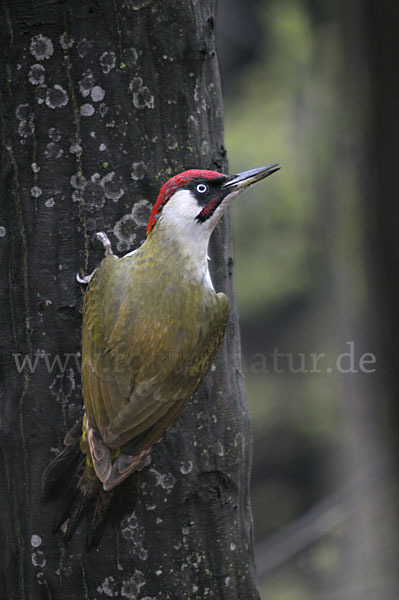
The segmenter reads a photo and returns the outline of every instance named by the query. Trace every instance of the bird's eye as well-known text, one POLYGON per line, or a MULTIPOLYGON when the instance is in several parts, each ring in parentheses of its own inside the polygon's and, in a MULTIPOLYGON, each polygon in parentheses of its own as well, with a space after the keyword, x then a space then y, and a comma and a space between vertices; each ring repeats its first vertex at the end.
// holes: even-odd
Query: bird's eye
POLYGON ((200 184, 198 184, 196 188, 197 192, 200 192, 198 193, 202 194, 208 191, 208 186, 202 183, 200 184))

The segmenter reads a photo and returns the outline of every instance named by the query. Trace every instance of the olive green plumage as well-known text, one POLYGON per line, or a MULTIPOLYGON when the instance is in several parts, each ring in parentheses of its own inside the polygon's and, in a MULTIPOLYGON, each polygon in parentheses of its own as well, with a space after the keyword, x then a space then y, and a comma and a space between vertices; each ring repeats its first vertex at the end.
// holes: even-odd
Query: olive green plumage
MULTIPOLYGON (((65 439, 65 448, 49 465, 43 475, 43 496, 49 498, 72 476, 73 494, 56 528, 69 516, 65 539, 71 537, 83 515, 88 511, 91 515, 88 542, 89 548, 99 540, 113 498, 114 488, 135 471, 139 471, 145 459, 180 413, 201 382, 216 355, 224 336, 229 310, 228 299, 192 276, 190 261, 173 241, 165 245, 161 237, 153 232, 138 250, 121 258, 111 255, 104 259, 94 273, 84 297, 82 335, 82 382, 86 416, 80 429, 76 424, 65 439)), ((138 496, 138 479, 132 483, 136 490, 133 505, 138 496)))
POLYGON ((191 169, 169 179, 161 188, 148 223, 146 241, 139 249, 119 259, 112 254, 110 242, 102 231, 96 235, 104 245, 106 257, 92 275, 80 281, 89 285, 84 298, 82 336, 82 378, 85 412, 81 433, 76 425, 65 439, 65 447, 43 473, 43 494, 47 497, 73 473, 74 492, 69 506, 63 517, 70 516, 65 537, 71 536, 81 517, 91 507, 90 540, 98 538, 110 506, 115 488, 136 471, 135 481, 138 492, 138 474, 146 458, 182 410, 201 382, 217 353, 225 332, 230 306, 225 295, 214 291, 207 265, 207 249, 211 234, 230 202, 246 188, 279 169, 279 165, 274 164, 230 176, 211 171, 191 169))
POLYGON ((143 246, 133 254, 120 258, 109 256, 104 259, 89 284, 84 301, 82 339, 82 379, 86 413, 91 426, 98 431, 106 445, 111 449, 119 449, 135 458, 135 469, 139 466, 173 421, 201 382, 217 352, 225 332, 229 306, 226 296, 187 276, 187 259, 180 254, 178 246, 172 243, 158 249, 156 237, 151 234, 143 246))

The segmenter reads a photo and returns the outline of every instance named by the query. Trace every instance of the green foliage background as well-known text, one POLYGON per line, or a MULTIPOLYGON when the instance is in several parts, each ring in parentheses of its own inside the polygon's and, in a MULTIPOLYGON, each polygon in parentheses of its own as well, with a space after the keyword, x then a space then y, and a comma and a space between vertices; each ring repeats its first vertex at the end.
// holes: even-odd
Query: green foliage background
MULTIPOLYGON (((340 373, 336 367, 337 356, 348 351, 350 340, 354 345, 356 365, 364 352, 374 352, 360 332, 368 311, 359 185, 363 144, 364 113, 363 109, 364 73, 347 66, 355 57, 348 56, 340 23, 332 17, 315 22, 310 16, 308 4, 299 0, 288 0, 260 3, 265 46, 259 58, 228 87, 225 103, 226 142, 231 173, 279 161, 283 169, 242 196, 232 208, 235 239, 235 276, 242 331, 246 384, 253 424, 254 456, 252 495, 257 546, 343 486, 351 478, 349 462, 344 463, 351 444, 346 421, 351 391, 357 388, 359 378, 367 384, 372 374, 340 373), (311 353, 325 353, 318 373, 311 372, 311 353), (275 349, 283 355, 277 373, 272 356, 275 349), (286 355, 292 354, 291 366, 304 372, 293 373, 286 355)), ((342 515, 331 527, 277 568, 261 577, 262 597, 277 600, 312 600, 350 579, 347 570, 347 515, 342 515)))

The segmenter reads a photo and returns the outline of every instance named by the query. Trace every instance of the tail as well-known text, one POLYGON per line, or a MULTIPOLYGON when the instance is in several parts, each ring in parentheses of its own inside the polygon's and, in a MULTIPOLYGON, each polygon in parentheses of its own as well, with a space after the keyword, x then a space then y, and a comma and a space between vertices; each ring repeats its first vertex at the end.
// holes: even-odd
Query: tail
POLYGON ((61 496, 64 500, 64 505, 62 513, 55 526, 54 533, 65 523, 64 532, 64 540, 68 543, 85 514, 89 521, 86 545, 88 549, 97 545, 101 538, 108 521, 119 521, 127 511, 133 511, 138 498, 139 482, 139 474, 135 473, 127 482, 109 491, 104 491, 103 487, 95 472, 91 458, 84 421, 82 430, 82 422, 77 422, 67 434, 64 440, 65 447, 45 469, 42 479, 42 495, 45 502, 61 496), (120 501, 124 493, 129 486, 128 502, 120 501), (122 505, 125 510, 121 510, 122 505))

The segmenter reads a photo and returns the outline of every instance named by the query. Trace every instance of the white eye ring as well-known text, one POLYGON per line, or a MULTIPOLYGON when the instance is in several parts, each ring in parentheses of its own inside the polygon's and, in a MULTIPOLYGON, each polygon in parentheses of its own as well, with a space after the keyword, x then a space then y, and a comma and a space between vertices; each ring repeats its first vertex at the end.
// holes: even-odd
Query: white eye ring
POLYGON ((198 184, 196 188, 197 192, 201 193, 202 194, 208 191, 208 186, 204 184, 198 184))

